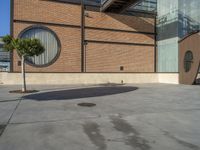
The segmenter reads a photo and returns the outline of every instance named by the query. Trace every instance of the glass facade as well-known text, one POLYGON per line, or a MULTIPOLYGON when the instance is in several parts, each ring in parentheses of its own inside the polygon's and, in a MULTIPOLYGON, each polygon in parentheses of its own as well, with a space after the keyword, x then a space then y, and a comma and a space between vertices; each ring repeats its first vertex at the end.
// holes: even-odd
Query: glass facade
POLYGON ((157 0, 157 44, 158 54, 157 71, 160 72, 178 72, 178 41, 185 36, 193 31, 199 30, 200 28, 200 4, 199 0, 157 0))
POLYGON ((140 1, 134 5, 129 8, 129 10, 139 11, 144 12, 148 12, 155 13, 156 12, 157 4, 157 0, 144 0, 140 1))
POLYGON ((160 72, 178 72, 178 0, 157 0, 157 50, 158 48, 157 57, 157 71, 160 72))
POLYGON ((198 0, 179 0, 179 37, 181 38, 190 33, 193 31, 199 30, 200 28, 200 1, 198 0))

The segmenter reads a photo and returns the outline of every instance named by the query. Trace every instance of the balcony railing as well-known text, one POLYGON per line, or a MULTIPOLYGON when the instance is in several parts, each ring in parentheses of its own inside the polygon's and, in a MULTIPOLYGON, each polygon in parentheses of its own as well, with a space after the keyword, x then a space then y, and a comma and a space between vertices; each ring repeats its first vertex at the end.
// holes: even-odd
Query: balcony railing
POLYGON ((124 12, 124 11, 133 5, 135 5, 140 1, 142 0, 102 0, 101 3, 101 11, 113 12, 118 13, 124 12))
POLYGON ((157 0, 101 0, 101 11, 107 12, 111 12, 120 13, 126 11, 139 11, 144 12, 142 11, 147 12, 156 12, 157 2, 157 0))

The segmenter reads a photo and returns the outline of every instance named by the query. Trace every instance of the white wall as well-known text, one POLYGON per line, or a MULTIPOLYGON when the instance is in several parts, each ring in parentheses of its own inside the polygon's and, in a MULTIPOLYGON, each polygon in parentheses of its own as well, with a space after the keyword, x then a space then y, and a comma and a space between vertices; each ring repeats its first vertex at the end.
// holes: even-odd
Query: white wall
POLYGON ((175 84, 179 84, 179 74, 177 73, 159 73, 158 76, 158 83, 164 83, 175 84))

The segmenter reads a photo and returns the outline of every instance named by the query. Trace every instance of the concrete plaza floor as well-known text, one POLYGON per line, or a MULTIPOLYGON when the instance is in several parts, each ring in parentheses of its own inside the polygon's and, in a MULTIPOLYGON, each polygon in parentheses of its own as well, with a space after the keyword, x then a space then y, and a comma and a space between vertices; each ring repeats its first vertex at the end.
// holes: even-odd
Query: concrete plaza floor
POLYGON ((28 86, 29 89, 41 90, 40 92, 27 95, 13 94, 9 94, 10 90, 20 89, 20 86, 6 86, 0 85, 0 150, 200 150, 200 86, 171 85, 165 84, 139 84, 135 85, 126 85, 122 86, 116 85, 83 86, 79 85, 73 86, 28 86), (88 102, 95 103, 96 107, 81 107, 76 104, 83 102, 88 102))

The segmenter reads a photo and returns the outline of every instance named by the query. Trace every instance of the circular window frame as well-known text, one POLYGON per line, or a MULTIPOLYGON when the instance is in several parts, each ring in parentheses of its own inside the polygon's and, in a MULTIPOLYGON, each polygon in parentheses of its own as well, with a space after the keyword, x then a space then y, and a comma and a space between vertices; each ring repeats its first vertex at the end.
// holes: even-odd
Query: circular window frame
POLYGON ((194 57, 193 56, 193 52, 191 50, 187 50, 185 53, 184 58, 184 71, 187 73, 191 71, 189 70, 191 70, 194 57), (192 57, 192 59, 190 60, 186 60, 186 56, 189 52, 190 53, 192 57), (190 66, 191 67, 187 69, 186 67, 186 63, 188 63, 189 61, 190 66))
MULTIPOLYGON (((26 28, 19 33, 18 38, 22 39, 23 38, 22 36, 27 32, 30 30, 35 29, 42 29, 46 30, 52 34, 55 38, 57 42, 58 46, 58 51, 54 58, 48 63, 41 65, 36 64, 32 63, 29 61, 25 59, 25 63, 31 66, 38 68, 42 68, 47 67, 55 63, 58 58, 60 57, 61 49, 61 44, 60 40, 55 32, 51 29, 45 26, 39 25, 34 25, 30 26, 26 28)), ((18 55, 21 57, 19 54, 18 55)))

